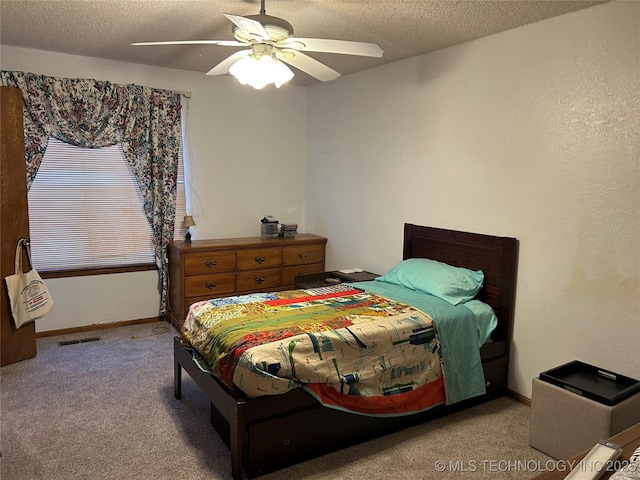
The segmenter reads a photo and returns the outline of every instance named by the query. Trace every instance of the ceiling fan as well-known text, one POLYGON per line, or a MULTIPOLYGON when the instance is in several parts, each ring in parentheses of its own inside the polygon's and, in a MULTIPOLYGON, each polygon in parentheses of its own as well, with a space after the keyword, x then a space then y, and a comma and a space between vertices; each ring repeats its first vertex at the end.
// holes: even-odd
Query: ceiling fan
POLYGON ((377 44, 361 42, 325 39, 293 37, 293 26, 286 20, 266 14, 265 0, 261 0, 261 9, 258 15, 241 16, 230 14, 222 14, 233 23, 232 32, 236 40, 202 40, 138 42, 131 45, 215 45, 235 47, 247 46, 251 49, 237 51, 209 70, 206 75, 219 75, 230 73, 238 78, 241 82, 259 88, 273 82, 278 87, 293 77, 293 72, 281 62, 291 65, 323 82, 334 80, 341 74, 302 52, 320 52, 375 57, 382 57, 383 51, 377 44), (268 78, 252 82, 256 77, 266 73, 268 78))

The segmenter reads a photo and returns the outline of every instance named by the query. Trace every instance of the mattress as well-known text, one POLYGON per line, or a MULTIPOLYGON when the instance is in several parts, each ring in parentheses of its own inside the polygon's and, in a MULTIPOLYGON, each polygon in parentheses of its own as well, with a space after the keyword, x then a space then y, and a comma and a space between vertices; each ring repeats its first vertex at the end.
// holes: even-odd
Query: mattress
POLYGON ((282 394, 296 388, 304 388, 326 406, 366 415, 383 416, 406 415, 423 411, 443 403, 450 404, 486 393, 479 349, 497 323, 490 306, 475 301, 453 306, 438 298, 403 287, 382 282, 361 282, 316 289, 261 293, 214 299, 193 304, 182 327, 181 336, 202 369, 212 373, 232 391, 251 397, 282 394))

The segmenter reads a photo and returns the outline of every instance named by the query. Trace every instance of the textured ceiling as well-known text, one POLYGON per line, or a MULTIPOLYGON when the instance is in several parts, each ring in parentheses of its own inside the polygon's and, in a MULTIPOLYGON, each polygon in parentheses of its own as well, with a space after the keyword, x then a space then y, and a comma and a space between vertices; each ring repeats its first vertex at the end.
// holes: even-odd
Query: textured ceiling
MULTIPOLYGON (((130 46, 132 42, 171 40, 233 40, 230 23, 222 14, 252 15, 260 12, 260 0, 217 1, 213 0, 0 0, 0 44, 10 45, 205 73, 222 60, 241 48, 218 46, 130 46)), ((369 58, 332 54, 308 53, 313 57, 344 75, 425 53, 599 4, 605 2, 573 0, 569 1, 487 0, 409 0, 266 0, 266 14, 283 18, 294 26, 295 36, 371 42, 379 44, 384 51, 383 58, 369 58)), ((313 78, 294 69, 296 75, 291 84, 306 85, 316 82, 313 78)))

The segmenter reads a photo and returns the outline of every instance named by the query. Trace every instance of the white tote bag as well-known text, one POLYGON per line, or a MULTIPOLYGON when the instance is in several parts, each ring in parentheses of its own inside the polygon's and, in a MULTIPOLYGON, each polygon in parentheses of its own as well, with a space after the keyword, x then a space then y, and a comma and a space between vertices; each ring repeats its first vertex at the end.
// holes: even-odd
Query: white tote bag
POLYGON ((33 321, 46 315, 51 309, 53 305, 53 301, 47 288, 37 271, 32 266, 29 246, 24 239, 19 240, 16 248, 15 265, 15 274, 5 277, 5 280, 10 301, 12 314, 17 329, 26 323, 33 321), (22 268, 22 248, 26 249, 30 270, 24 274, 22 268))

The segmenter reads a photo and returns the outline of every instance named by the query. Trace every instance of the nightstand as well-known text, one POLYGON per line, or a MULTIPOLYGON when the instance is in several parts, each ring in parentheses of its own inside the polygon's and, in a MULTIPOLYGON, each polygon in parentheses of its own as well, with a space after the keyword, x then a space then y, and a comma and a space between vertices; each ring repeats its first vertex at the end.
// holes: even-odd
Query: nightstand
POLYGON ((381 275, 365 271, 347 274, 337 271, 329 271, 326 272, 307 274, 296 276, 294 280, 295 288, 305 289, 312 288, 316 288, 340 283, 351 282, 370 281, 381 275))

